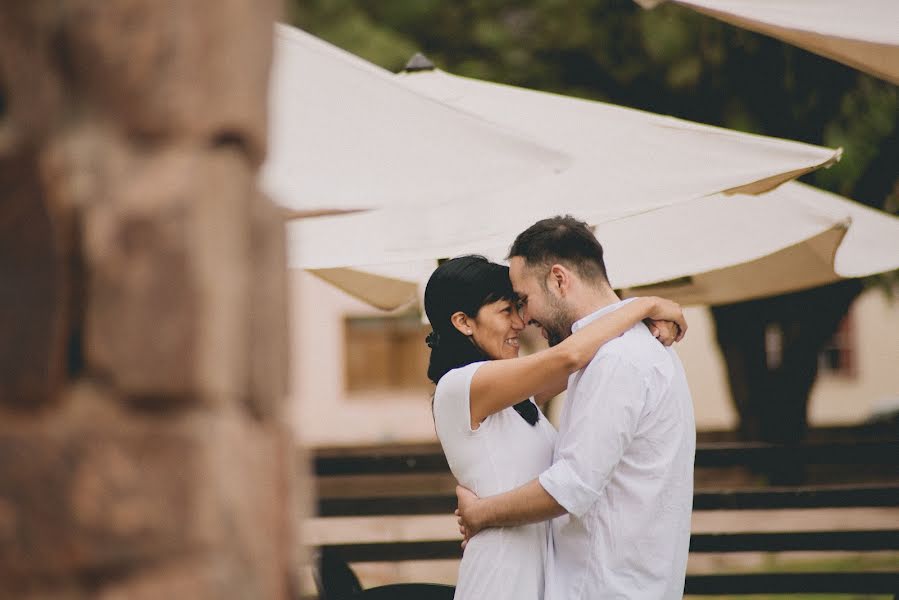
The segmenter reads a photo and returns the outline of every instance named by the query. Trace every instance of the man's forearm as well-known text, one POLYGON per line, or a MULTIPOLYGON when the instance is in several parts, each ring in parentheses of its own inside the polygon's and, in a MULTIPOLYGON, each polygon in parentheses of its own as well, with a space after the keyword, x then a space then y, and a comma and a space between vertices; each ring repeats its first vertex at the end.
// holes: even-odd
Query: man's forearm
POLYGON ((538 479, 534 480, 520 487, 505 493, 480 499, 475 508, 474 520, 480 524, 479 528, 501 526, 516 526, 548 520, 566 513, 565 509, 543 488, 538 479))

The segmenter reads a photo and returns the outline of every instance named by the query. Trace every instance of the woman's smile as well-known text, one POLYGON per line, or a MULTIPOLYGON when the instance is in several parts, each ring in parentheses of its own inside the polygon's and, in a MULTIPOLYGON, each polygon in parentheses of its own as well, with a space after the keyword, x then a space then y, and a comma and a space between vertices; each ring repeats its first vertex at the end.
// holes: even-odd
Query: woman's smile
POLYGON ((473 322, 473 341, 487 356, 493 359, 512 358, 518 357, 520 345, 519 332, 524 329, 524 324, 519 315, 513 302, 504 299, 482 306, 473 322))

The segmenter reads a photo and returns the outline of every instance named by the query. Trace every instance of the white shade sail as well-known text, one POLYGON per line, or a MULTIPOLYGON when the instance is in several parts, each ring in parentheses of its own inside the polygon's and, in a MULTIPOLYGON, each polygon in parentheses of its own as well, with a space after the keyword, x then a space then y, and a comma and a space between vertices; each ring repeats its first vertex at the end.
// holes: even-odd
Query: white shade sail
POLYGON ((415 299, 419 283, 427 278, 438 258, 477 251, 500 259, 516 234, 534 221, 553 214, 570 213, 598 226, 608 250, 613 284, 628 288, 693 276, 690 291, 682 283, 680 296, 691 302, 722 302, 750 293, 745 290, 697 291, 699 275, 751 262, 809 240, 835 248, 844 231, 846 216, 809 211, 795 228, 783 213, 764 235, 727 235, 728 227, 751 223, 764 204, 776 204, 776 194, 756 199, 743 195, 762 193, 804 173, 830 164, 839 159, 839 150, 731 131, 607 104, 453 76, 436 70, 394 76, 296 30, 279 26, 272 100, 272 152, 263 176, 270 192, 291 209, 303 211, 368 209, 361 213, 297 221, 288 225, 290 265, 305 268, 377 307, 394 308, 415 299), (660 252, 646 254, 636 248, 641 243, 660 252), (667 238, 676 231, 688 239, 667 238))
POLYGON ((462 112, 412 92, 396 81, 393 74, 297 29, 278 24, 275 37, 275 53, 270 85, 269 154, 261 174, 263 188, 279 203, 303 215, 378 207, 437 204, 477 196, 566 168, 571 158, 476 116, 462 112))
MULTIPOLYGON (((289 228, 292 266, 319 269, 402 263, 481 250, 508 244, 514 235, 538 219, 557 213, 572 213, 595 225, 722 192, 759 193, 838 159, 840 151, 795 142, 737 132, 602 103, 454 76, 437 70, 397 76, 396 80, 421 94, 516 131, 546 146, 558 148, 574 159, 569 169, 520 182, 489 194, 473 195, 460 201, 435 204, 391 206, 361 214, 294 223, 289 228)), ((420 194, 427 195, 431 188, 425 186, 420 194)))
MULTIPOLYGON (((595 230, 604 247, 610 282, 626 296, 654 294, 672 298, 684 304, 723 304, 803 289, 850 277, 859 277, 899 269, 899 218, 800 183, 792 182, 761 196, 714 196, 599 225, 595 230)), ((417 299, 416 287, 427 280, 437 261, 422 261, 381 267, 376 277, 362 269, 329 269, 313 272, 370 302, 369 290, 380 290, 379 300, 386 298, 385 288, 394 291, 393 303, 375 304, 389 309, 417 299)), ((482 253, 500 260, 509 246, 484 248, 482 253)), ((509 244, 515 236, 510 231, 509 244)))
POLYGON ((722 304, 779 294, 825 284, 845 278, 866 276, 899 268, 899 218, 804 184, 793 181, 770 193, 751 198, 708 198, 684 205, 676 213, 666 209, 629 222, 611 223, 598 229, 598 235, 609 248, 608 260, 611 280, 625 295, 654 294, 673 298, 684 304, 722 304), (631 240, 640 228, 652 231, 653 245, 651 249, 636 248, 631 240))
MULTIPOLYGON (((835 60, 893 83, 899 85, 899 3, 895 0, 670 0, 737 26, 771 36, 835 60)), ((665 0, 635 0, 645 8, 652 8, 665 0)))
MULTIPOLYGON (((453 75, 438 69, 399 73, 396 78, 417 92, 527 135, 534 139, 574 155, 577 174, 566 173, 564 177, 580 183, 589 181, 595 184, 598 175, 603 178, 603 191, 638 190, 645 196, 663 194, 679 198, 722 192, 761 193, 803 173, 831 164, 837 160, 840 151, 781 139, 743 133, 615 105, 453 75)), ((615 202, 615 198, 603 198, 603 204, 615 202)), ((588 201, 595 204, 595 195, 588 201)))

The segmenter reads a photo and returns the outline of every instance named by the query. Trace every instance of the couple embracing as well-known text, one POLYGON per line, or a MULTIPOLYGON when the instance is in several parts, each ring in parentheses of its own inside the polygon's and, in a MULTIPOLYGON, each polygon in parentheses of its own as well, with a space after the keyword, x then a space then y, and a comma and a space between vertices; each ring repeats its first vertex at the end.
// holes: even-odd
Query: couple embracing
POLYGON ((437 433, 451 469, 459 484, 457 512, 464 549, 455 596, 457 600, 589 600, 609 598, 671 599, 682 598, 690 531, 695 433, 692 403, 683 368, 670 344, 681 339, 687 327, 678 304, 655 297, 620 301, 607 280, 602 248, 587 225, 569 216, 541 220, 519 235, 509 251, 509 268, 472 255, 449 260, 434 272, 425 291, 425 309, 434 331, 427 337, 431 352, 428 376, 437 385, 432 406, 437 433), (518 334, 530 323, 539 326, 550 348, 519 358, 518 334), (540 411, 544 401, 568 389, 558 433, 540 411))

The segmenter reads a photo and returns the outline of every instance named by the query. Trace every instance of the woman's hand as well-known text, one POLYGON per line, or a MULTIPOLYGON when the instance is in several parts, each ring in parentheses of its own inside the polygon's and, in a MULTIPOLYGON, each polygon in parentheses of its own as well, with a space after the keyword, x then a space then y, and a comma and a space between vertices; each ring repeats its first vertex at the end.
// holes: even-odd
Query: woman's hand
POLYGON ((669 321, 654 321, 648 318, 646 323, 654 337, 665 346, 669 346, 682 338, 681 331, 677 323, 669 321))
POLYGON ((681 341, 687 330, 687 324, 681 307, 678 303, 659 297, 653 297, 653 308, 647 318, 651 320, 650 328, 654 336, 660 339, 665 345, 669 345, 675 341, 681 341), (664 329, 660 327, 660 322, 669 322, 676 331, 672 333, 671 331, 672 327, 666 326, 664 329), (665 342, 670 337, 673 341, 665 342))

